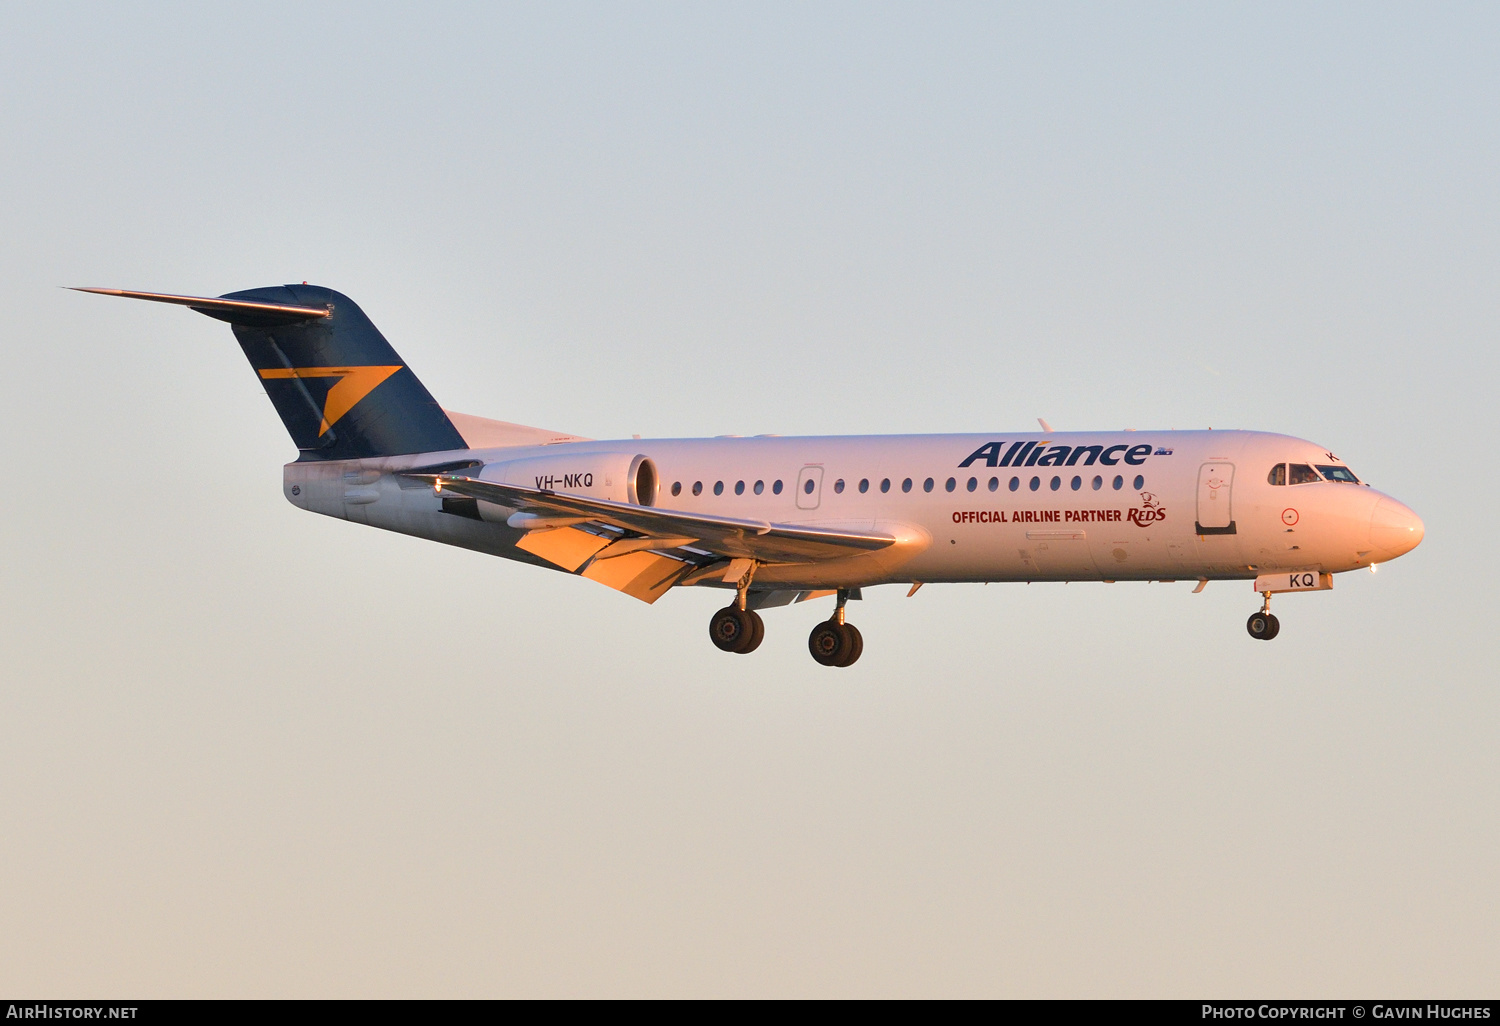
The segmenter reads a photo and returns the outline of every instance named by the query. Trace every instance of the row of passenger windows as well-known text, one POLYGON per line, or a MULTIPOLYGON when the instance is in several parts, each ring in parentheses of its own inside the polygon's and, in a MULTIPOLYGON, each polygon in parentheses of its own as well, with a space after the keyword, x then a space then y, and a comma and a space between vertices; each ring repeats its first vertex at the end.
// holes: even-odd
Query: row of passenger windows
MULTIPOLYGON (((757 480, 753 486, 753 494, 760 495, 765 491, 765 482, 757 480)), ((772 483, 771 489, 773 494, 779 495, 783 490, 783 483, 780 479, 772 483)), ((691 493, 695 496, 701 495, 704 484, 700 481, 696 481, 691 488, 691 493)), ((746 489, 746 482, 738 481, 734 486, 735 495, 743 495, 746 489)), ((674 482, 671 488, 671 493, 674 497, 680 495, 683 489, 682 482, 674 482)), ((723 481, 718 481, 712 486, 713 494, 722 495, 725 487, 723 481)), ((808 492, 812 490, 812 482, 808 481, 808 492)))
POLYGON ((1340 483, 1360 483, 1356 476, 1345 467, 1317 465, 1316 471, 1311 465, 1282 463, 1272 467, 1268 475, 1268 482, 1273 486, 1295 485, 1316 482, 1322 480, 1340 483))
MULTIPOLYGON (((1032 492, 1042 490, 1044 482, 1042 477, 1032 476, 1025 485, 1032 492)), ((1052 491, 1062 490, 1065 478, 1054 476, 1045 485, 1052 491)), ((1074 476, 1067 482, 1072 491, 1078 491, 1084 487, 1085 479, 1081 476, 1074 476)), ((1095 491, 1105 488, 1105 477, 1095 475, 1088 484, 1095 491)), ((963 487, 969 492, 976 492, 980 486, 979 478, 969 477, 963 487)), ((950 477, 944 482, 943 489, 948 492, 955 492, 959 486, 958 479, 950 477)), ((1022 478, 1010 477, 1007 488, 1014 493, 1022 488, 1022 478)), ((1110 483, 1114 490, 1121 490, 1125 485, 1125 477, 1116 474, 1110 483)), ((987 489, 992 492, 998 491, 1001 485, 1000 477, 989 477, 987 489)), ((878 486, 879 492, 888 493, 892 487, 892 480, 887 478, 880 481, 878 486)), ((870 479, 860 479, 856 489, 863 494, 871 489, 870 479)), ((747 489, 746 481, 737 481, 732 488, 736 495, 743 495, 747 489)), ((921 485, 923 492, 933 492, 936 486, 935 480, 929 477, 921 485)), ((840 478, 833 483, 833 491, 837 494, 843 493, 846 487, 845 479, 840 478)), ((902 492, 912 492, 914 485, 913 479, 905 478, 899 486, 902 492)), ((816 489, 816 482, 809 478, 803 482, 803 490, 810 495, 816 489)), ((758 496, 765 491, 765 482, 757 480, 750 489, 758 496)), ((1135 475, 1132 488, 1139 490, 1145 487, 1145 476, 1135 475)), ((723 495, 725 488, 723 480, 712 484, 713 495, 723 495)), ((691 494, 697 496, 702 494, 704 487, 700 480, 691 485, 691 494)), ((679 481, 670 486, 673 497, 681 495, 684 485, 679 481)), ((783 481, 775 480, 771 486, 772 493, 778 495, 783 491, 783 481)))

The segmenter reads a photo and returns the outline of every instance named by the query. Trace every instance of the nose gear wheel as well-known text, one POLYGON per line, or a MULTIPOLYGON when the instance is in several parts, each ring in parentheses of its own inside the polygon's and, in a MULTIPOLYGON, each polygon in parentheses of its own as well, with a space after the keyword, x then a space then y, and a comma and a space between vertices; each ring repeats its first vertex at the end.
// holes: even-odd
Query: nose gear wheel
POLYGON ((1247 630, 1252 638, 1268 641, 1274 639, 1279 632, 1279 620, 1270 613, 1270 603, 1272 595, 1270 591, 1262 592, 1263 602, 1261 610, 1251 616, 1247 622, 1247 630))
POLYGON ((1279 619, 1268 612, 1258 612, 1250 616, 1247 622, 1247 630, 1251 637, 1260 640, 1268 641, 1274 639, 1279 632, 1279 619))

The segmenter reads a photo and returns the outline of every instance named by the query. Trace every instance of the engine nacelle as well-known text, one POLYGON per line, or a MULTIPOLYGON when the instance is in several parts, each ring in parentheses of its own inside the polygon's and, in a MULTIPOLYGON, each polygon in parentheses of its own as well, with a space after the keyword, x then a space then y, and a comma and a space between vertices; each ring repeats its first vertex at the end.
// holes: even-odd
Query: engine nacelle
MULTIPOLYGON (((648 457, 639 454, 602 452, 571 454, 561 451, 554 455, 485 464, 478 476, 484 480, 645 506, 653 506, 658 493, 659 478, 654 464, 648 457)), ((514 510, 482 501, 478 505, 481 519, 494 522, 506 522, 514 510)))

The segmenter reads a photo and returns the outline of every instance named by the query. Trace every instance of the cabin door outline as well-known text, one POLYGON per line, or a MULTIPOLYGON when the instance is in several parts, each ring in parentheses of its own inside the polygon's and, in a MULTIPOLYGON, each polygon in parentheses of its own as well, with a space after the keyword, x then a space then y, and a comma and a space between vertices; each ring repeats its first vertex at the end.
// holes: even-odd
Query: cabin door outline
POLYGON ((1196 534, 1208 535, 1237 534, 1236 525, 1233 515, 1232 499, 1233 481, 1235 468, 1233 463, 1228 461, 1210 461, 1201 465, 1198 476, 1196 534))

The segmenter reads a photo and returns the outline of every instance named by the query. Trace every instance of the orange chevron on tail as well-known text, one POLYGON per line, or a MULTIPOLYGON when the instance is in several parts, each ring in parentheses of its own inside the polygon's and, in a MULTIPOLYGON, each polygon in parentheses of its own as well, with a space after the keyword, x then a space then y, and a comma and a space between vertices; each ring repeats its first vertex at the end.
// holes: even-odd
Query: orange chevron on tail
POLYGON ((284 368, 261 369, 258 373, 262 379, 321 378, 335 377, 339 379, 327 393, 319 435, 323 434, 368 394, 393 374, 402 369, 402 365, 388 366, 284 368))

